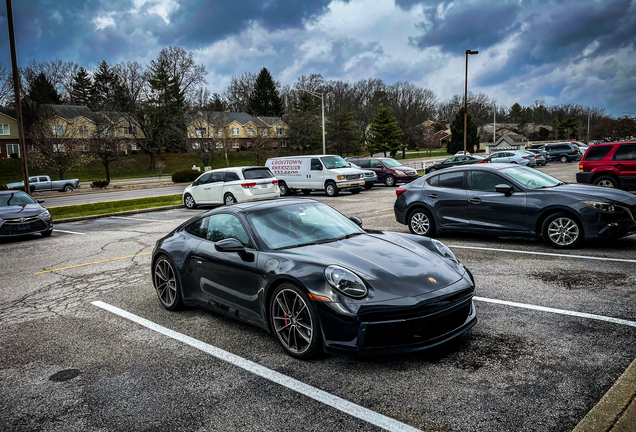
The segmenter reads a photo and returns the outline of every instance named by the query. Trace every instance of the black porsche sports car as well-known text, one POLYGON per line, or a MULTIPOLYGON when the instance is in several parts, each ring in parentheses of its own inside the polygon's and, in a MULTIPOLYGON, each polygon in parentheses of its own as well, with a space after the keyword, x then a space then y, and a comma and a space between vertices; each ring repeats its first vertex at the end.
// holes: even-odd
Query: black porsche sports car
POLYGON ((434 239, 406 234, 361 229, 362 221, 355 217, 347 218, 326 204, 306 199, 289 199, 247 203, 221 207, 192 218, 158 241, 152 256, 152 279, 161 304, 171 311, 184 305, 199 306, 243 320, 274 333, 285 351, 295 358, 310 358, 322 351, 344 354, 381 354, 419 350, 439 344, 462 334, 476 324, 476 314, 473 302, 475 284, 471 274, 444 244, 434 239))

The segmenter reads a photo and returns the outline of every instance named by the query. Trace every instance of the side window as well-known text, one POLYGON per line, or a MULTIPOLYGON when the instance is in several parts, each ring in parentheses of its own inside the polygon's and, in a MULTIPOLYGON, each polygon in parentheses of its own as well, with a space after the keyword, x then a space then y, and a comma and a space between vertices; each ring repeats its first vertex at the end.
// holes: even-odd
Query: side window
POLYGON ((614 155, 612 160, 621 161, 636 161, 636 144, 624 144, 619 146, 614 155))
POLYGON ((227 171, 225 177, 225 182, 240 180, 240 179, 237 173, 231 171, 227 171))
POLYGON ((199 178, 198 183, 201 184, 205 184, 209 182, 210 181, 211 173, 207 173, 205 174, 199 178))
POLYGON ((208 182, 212 183, 219 182, 223 182, 225 179, 226 172, 225 171, 221 171, 219 172, 212 172, 211 174, 210 181, 208 182))
POLYGON ((480 191, 495 192, 495 186, 501 184, 508 184, 505 180, 499 176, 489 172, 477 171, 472 171, 472 184, 473 190, 480 191))
POLYGON ((207 240, 214 242, 230 238, 234 238, 240 241, 246 247, 250 245, 249 238, 238 218, 235 216, 227 214, 217 214, 209 217, 209 223, 207 231, 207 240))
POLYGON ((437 187, 438 187, 439 183, 439 174, 428 179, 427 182, 430 186, 437 187))
POLYGON ((38 182, 38 178, 36 177, 30 177, 29 180, 30 183, 38 182))
POLYGON ((585 161, 599 161, 603 159, 610 151, 613 147, 608 145, 609 146, 594 146, 590 147, 585 156, 585 161))
POLYGON ((491 155, 491 159, 495 159, 500 157, 500 154, 499 153, 495 153, 491 155))
POLYGON ((358 163, 356 164, 362 168, 369 168, 370 166, 370 161, 368 160, 361 160, 357 161, 353 161, 358 163))
POLYGON ((312 158, 311 161, 311 170, 321 170, 322 168, 322 164, 318 158, 312 158))
POLYGON ((42 182, 46 182, 48 181, 46 177, 39 177, 39 181, 42 182))
POLYGON ((192 223, 185 228, 185 231, 199 238, 206 239, 207 235, 207 228, 209 221, 209 216, 198 220, 192 223))
POLYGON ((379 161, 375 160, 371 160, 370 163, 370 168, 384 169, 381 163, 379 161))
POLYGON ((442 174, 440 174, 439 179, 439 187, 448 188, 464 189, 464 171, 461 172, 457 172, 442 174))

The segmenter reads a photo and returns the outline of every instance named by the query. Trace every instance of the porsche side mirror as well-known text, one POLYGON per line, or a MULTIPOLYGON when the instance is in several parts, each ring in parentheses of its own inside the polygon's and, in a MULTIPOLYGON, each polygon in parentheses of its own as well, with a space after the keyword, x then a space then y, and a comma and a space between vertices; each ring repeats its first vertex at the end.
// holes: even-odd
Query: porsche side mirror
POLYGON ((228 238, 219 241, 215 243, 215 249, 220 252, 236 252, 240 254, 245 252, 245 248, 241 242, 234 238, 228 238))
POLYGON ((513 192, 513 187, 507 184, 500 184, 495 186, 495 189, 497 193, 502 193, 507 197, 511 196, 513 192))
POLYGON ((360 227, 362 227, 363 223, 361 219, 357 217, 353 216, 352 216, 348 218, 360 227))
POLYGON ((40 204, 44 203, 46 201, 42 199, 37 199, 37 202, 40 204))

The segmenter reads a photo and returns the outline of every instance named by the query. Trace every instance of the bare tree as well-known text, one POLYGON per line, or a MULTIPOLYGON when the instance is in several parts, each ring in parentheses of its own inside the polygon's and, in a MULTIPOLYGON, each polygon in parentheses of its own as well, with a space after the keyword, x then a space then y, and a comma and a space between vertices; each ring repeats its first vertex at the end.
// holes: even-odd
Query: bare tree
POLYGON ((273 130, 265 125, 263 125, 256 128, 255 135, 251 140, 250 145, 249 143, 250 148, 256 157, 256 165, 261 165, 265 160, 270 151, 273 149, 275 134, 273 130))
POLYGON ((214 133, 213 142, 214 140, 214 148, 223 152, 227 166, 229 167, 229 162, 228 153, 233 146, 234 142, 236 142, 236 138, 233 138, 231 128, 229 127, 231 120, 227 112, 213 112, 210 120, 210 124, 213 125, 214 133))
POLYGON ((204 65, 200 65, 196 64, 193 54, 184 50, 183 48, 170 46, 161 50, 157 60, 152 60, 149 69, 156 69, 159 63, 167 65, 168 72, 176 81, 181 92, 187 97, 196 91, 197 86, 208 83, 205 79, 207 72, 204 65))
POLYGON ((229 85, 224 91, 223 95, 229 106, 230 112, 247 112, 250 98, 257 78, 257 74, 248 72, 247 72, 237 76, 233 76, 229 85))
POLYGON ((7 67, 0 63, 0 106, 8 104, 13 98, 13 88, 12 75, 10 71, 5 68, 7 67))
POLYGON ((204 166, 211 166, 217 154, 215 143, 215 129, 214 125, 215 113, 211 111, 203 110, 196 114, 196 118, 188 124, 188 135, 194 137, 189 140, 192 149, 204 166))

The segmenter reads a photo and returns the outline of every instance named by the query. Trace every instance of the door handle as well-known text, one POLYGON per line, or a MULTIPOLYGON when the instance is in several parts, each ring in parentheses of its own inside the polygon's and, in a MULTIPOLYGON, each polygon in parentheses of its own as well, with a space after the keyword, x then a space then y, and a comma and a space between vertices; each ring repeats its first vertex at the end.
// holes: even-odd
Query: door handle
POLYGON ((204 190, 209 190, 211 188, 207 187, 209 188, 204 188, 204 190))
POLYGON ((436 194, 432 194, 427 196, 430 198, 435 199, 439 198, 438 197, 438 195, 436 194))
POLYGON ((623 167, 623 164, 615 164, 614 166, 617 168, 619 168, 623 167))
POLYGON ((469 199, 469 201, 475 204, 478 204, 482 202, 483 201, 479 198, 473 198, 469 199))

